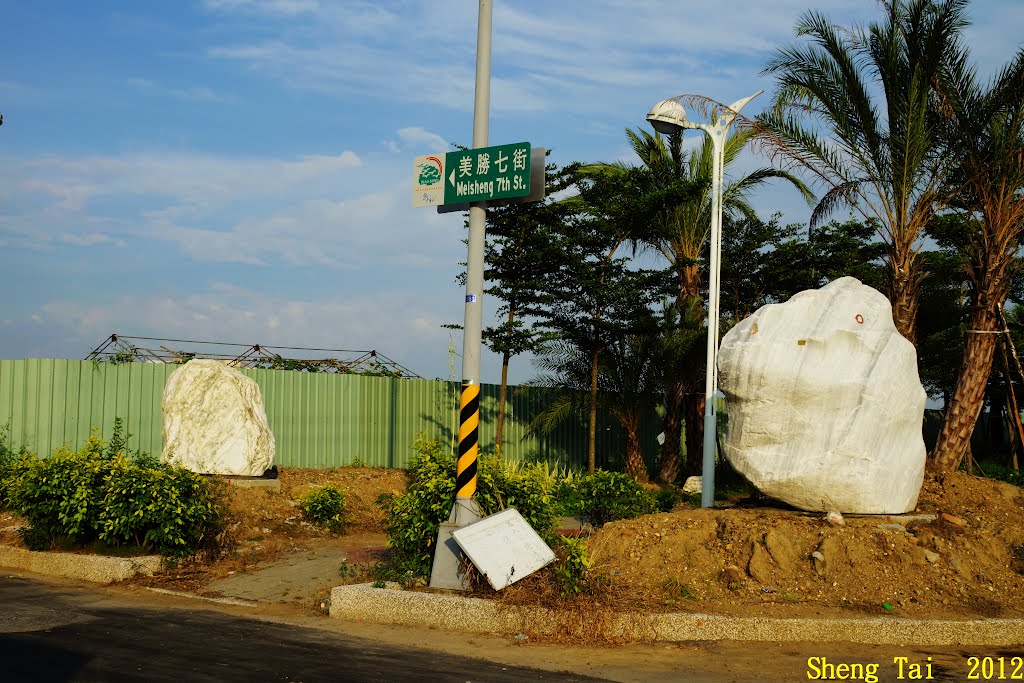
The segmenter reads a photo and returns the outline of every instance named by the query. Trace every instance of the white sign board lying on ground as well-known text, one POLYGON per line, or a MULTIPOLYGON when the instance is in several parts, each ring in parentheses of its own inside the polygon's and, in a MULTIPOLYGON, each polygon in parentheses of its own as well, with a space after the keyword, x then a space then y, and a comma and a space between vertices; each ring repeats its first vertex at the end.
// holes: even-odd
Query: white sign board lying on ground
POLYGON ((452 532, 452 536, 462 551, 495 590, 500 590, 538 570, 556 559, 553 552, 515 508, 509 508, 452 532))

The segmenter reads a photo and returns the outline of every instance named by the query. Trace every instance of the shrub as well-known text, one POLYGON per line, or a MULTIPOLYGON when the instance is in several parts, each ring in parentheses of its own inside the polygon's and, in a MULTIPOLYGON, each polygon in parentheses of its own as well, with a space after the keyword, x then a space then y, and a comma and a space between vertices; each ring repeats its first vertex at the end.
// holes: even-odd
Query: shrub
MULTIPOLYGON (((1014 485, 1019 487, 1024 486, 1024 472, 1014 470, 1002 463, 994 461, 982 461, 977 468, 980 475, 1014 485)), ((960 469, 965 472, 966 468, 965 463, 960 469)))
POLYGON ((79 453, 60 448, 48 459, 23 458, 16 463, 8 482, 8 497, 12 511, 28 519, 30 529, 23 529, 24 540, 31 547, 38 550, 43 545, 52 545, 60 536, 80 545, 97 539, 99 524, 98 520, 104 494, 103 483, 113 461, 100 457, 92 448, 95 444, 87 443, 79 453))
POLYGON ((572 513, 586 516, 595 527, 620 519, 629 519, 652 513, 658 509, 655 495, 625 473, 599 470, 593 474, 580 477, 574 484, 571 491, 561 490, 560 494, 570 499, 571 505, 568 509, 572 513))
MULTIPOLYGON (((379 568, 378 576, 391 576, 400 568, 401 574, 424 576, 429 573, 431 558, 440 523, 448 518, 455 496, 456 458, 449 448, 438 441, 420 439, 412 446, 416 452, 409 465, 410 484, 405 494, 397 495, 383 494, 378 500, 385 514, 385 524, 393 556, 379 568)), ((556 513, 551 495, 554 481, 543 466, 514 464, 491 457, 483 457, 478 460, 478 481, 476 499, 484 515, 514 506, 539 534, 546 539, 552 539, 556 513)))
POLYGON ((524 465, 491 457, 481 458, 478 474, 477 500, 485 514, 492 514, 511 507, 516 508, 526 521, 549 543, 554 539, 554 526, 558 514, 553 502, 554 481, 543 465, 534 464, 524 465))
POLYGON ((182 556, 216 548, 225 527, 227 507, 222 483, 179 468, 143 466, 123 455, 121 450, 112 452, 95 432, 78 452, 60 447, 46 460, 25 456, 16 461, 5 481, 11 509, 28 520, 29 526, 21 532, 28 547, 44 549, 64 540, 80 545, 99 541, 113 545, 134 544, 168 555, 182 556))
POLYGON ((589 560, 583 540, 579 538, 565 538, 561 540, 560 559, 554 570, 554 576, 564 597, 586 592, 590 589, 589 560))
POLYGON ((147 468, 123 458, 117 458, 112 463, 104 488, 102 507, 99 513, 99 540, 114 545, 133 543, 142 547, 151 547, 166 555, 188 555, 200 549, 214 549, 225 527, 227 506, 225 484, 217 479, 203 477, 183 468, 165 467, 147 468))
POLYGON ((671 512, 678 503, 682 501, 684 497, 681 491, 674 487, 665 488, 657 490, 655 495, 656 499, 656 507, 659 512, 671 512))
POLYGON ((34 458, 35 456, 25 444, 15 449, 10 438, 10 423, 0 426, 0 510, 7 509, 9 505, 8 494, 8 482, 14 474, 16 465, 19 460, 25 458, 34 458))
POLYGON ((416 440, 413 447, 415 452, 408 466, 410 482, 406 492, 400 495, 384 494, 377 499, 385 515, 385 526, 393 556, 380 570, 388 572, 391 565, 401 566, 402 573, 410 572, 420 576, 429 573, 432 549, 440 524, 450 514, 455 492, 455 456, 437 440, 416 440))
POLYGON ((330 484, 313 490, 300 498, 298 506, 307 519, 318 526, 325 528, 331 531, 340 531, 346 526, 347 522, 345 506, 345 496, 343 492, 330 484))

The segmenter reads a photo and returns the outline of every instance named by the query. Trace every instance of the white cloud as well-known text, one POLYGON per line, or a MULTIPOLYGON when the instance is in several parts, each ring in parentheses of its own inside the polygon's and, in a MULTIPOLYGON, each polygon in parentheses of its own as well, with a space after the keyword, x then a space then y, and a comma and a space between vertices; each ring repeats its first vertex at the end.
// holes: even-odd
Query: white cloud
POLYGON ((415 150, 419 153, 432 153, 448 151, 451 146, 442 136, 419 127, 406 127, 398 130, 397 134, 401 144, 394 147, 400 150, 415 150))
MULTIPOLYGON (((790 38, 793 24, 806 5, 796 0, 782 0, 768 6, 760 0, 734 3, 725 9, 710 5, 682 5, 668 0, 640 4, 602 0, 500 3, 495 6, 493 29, 492 97, 494 109, 509 112, 555 110, 597 85, 621 90, 665 86, 684 81, 705 84, 728 74, 729 66, 745 58, 761 59, 772 48, 790 38)), ((374 3, 348 2, 343 6, 325 4, 285 25, 267 27, 250 38, 208 47, 210 57, 238 62, 294 87, 338 94, 355 91, 382 94, 401 102, 424 102, 467 111, 472 105, 476 17, 472 4, 439 13, 431 3, 405 3, 400 14, 374 3)), ((849 19, 873 14, 874 6, 851 11, 843 1, 829 0, 817 4, 820 10, 849 19)), ((224 3, 220 9, 250 8, 250 3, 224 3)))
MULTIPOLYGON (((11 214, 0 218, 0 239, 22 247, 51 248, 56 243, 82 247, 108 244, 123 246, 127 240, 152 240, 174 244, 194 261, 341 268, 438 268, 457 263, 451 249, 458 239, 438 241, 436 229, 443 225, 459 225, 456 217, 440 217, 434 212, 414 209, 411 204, 411 159, 379 159, 369 166, 352 151, 332 155, 314 155, 293 159, 247 159, 195 154, 151 153, 120 156, 50 157, 33 160, 6 159, 0 166, 0 184, 13 188, 11 214)), ((405 128, 397 134, 403 145, 440 144, 440 137, 423 129, 405 128)))
POLYGON ((225 157, 198 153, 162 152, 135 153, 121 156, 48 157, 26 160, 12 160, 21 172, 11 178, 29 192, 39 192, 58 198, 70 208, 80 208, 88 201, 96 197, 126 193, 175 196, 187 203, 208 203, 220 197, 227 199, 241 195, 257 195, 278 194, 327 175, 339 174, 359 167, 362 162, 354 152, 346 150, 336 155, 312 155, 293 160, 286 159, 225 157))
POLYGON ((204 5, 209 11, 220 12, 243 11, 261 14, 291 16, 308 13, 315 13, 319 8, 318 0, 204 0, 204 5))
POLYGON ((160 230, 161 237, 175 242, 196 260, 265 264, 269 260, 278 260, 289 265, 352 266, 389 266, 424 254, 419 250, 403 249, 401 245, 413 245, 429 250, 416 227, 404 215, 405 194, 381 192, 343 201, 312 199, 303 201, 264 217, 251 217, 239 221, 228 231, 205 230, 169 225, 160 230))
POLYGON ((78 246, 92 246, 102 244, 113 244, 117 246, 125 246, 124 240, 114 239, 109 235, 93 232, 79 235, 68 233, 61 233, 57 238, 63 242, 78 246))

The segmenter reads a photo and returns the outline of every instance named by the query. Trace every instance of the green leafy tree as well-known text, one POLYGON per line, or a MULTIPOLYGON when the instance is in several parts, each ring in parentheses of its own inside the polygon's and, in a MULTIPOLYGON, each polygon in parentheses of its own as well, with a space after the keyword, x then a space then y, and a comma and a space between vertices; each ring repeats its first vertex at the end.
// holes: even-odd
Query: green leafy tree
MULTIPOLYGON (((627 130, 627 139, 642 165, 635 167, 622 163, 589 165, 582 170, 591 177, 601 177, 631 199, 634 208, 622 230, 631 242, 654 249, 668 260, 677 285, 673 294, 680 318, 701 318, 703 303, 700 266, 706 252, 711 223, 713 147, 707 136, 691 154, 684 150, 681 133, 665 136, 643 130, 627 130)), ((664 378, 664 441, 658 479, 671 482, 679 468, 682 413, 686 413, 687 453, 698 452, 702 439, 704 398, 700 390, 703 379, 703 368, 697 364, 679 368, 683 374, 664 378)), ((756 217, 748 198, 751 192, 771 179, 783 179, 791 183, 809 199, 810 193, 801 181, 784 170, 761 168, 727 182, 723 190, 723 211, 730 216, 756 217)), ((754 136, 752 129, 733 133, 724 144, 724 169, 732 168, 754 136)), ((699 473, 699 459, 690 458, 690 472, 699 473)))
POLYGON ((805 242, 796 240, 800 225, 779 226, 777 216, 767 223, 755 217, 728 220, 723 228, 721 278, 722 315, 728 317, 732 325, 748 316, 760 306, 774 301, 780 287, 779 278, 790 276, 800 269, 800 260, 805 258, 810 249, 793 249, 794 245, 806 246, 805 242), (780 248, 788 259, 788 265, 781 273, 776 269, 777 261, 784 260, 774 255, 780 248))
MULTIPOLYGON (((884 278, 884 245, 877 240, 873 223, 851 219, 841 223, 833 221, 809 232, 806 236, 795 234, 789 228, 783 231, 787 238, 779 242, 770 242, 771 248, 764 252, 755 270, 764 299, 757 304, 785 301, 800 291, 818 288, 840 277, 851 276, 876 289, 882 289, 884 278)), ((753 245, 741 244, 736 248, 745 249, 753 245)), ((724 252, 728 243, 723 243, 724 252)))
MULTIPOLYGON (((604 406, 619 422, 626 437, 625 462, 626 473, 638 481, 648 481, 648 474, 639 437, 641 420, 645 412, 652 412, 660 391, 658 360, 659 338, 654 334, 638 335, 632 334, 608 341, 599 359, 598 376, 598 404, 604 406)), ((589 396, 592 366, 590 354, 578 345, 564 342, 554 342, 547 345, 535 359, 535 365, 545 372, 536 382, 559 389, 551 404, 537 416, 537 422, 543 431, 550 431, 571 413, 585 412, 590 403, 579 400, 581 396, 589 396)))
POLYGON ((553 334, 558 339, 583 351, 589 358, 590 375, 589 382, 588 470, 595 470, 596 426, 598 398, 598 381, 601 357, 608 346, 628 334, 655 333, 651 306, 672 291, 671 277, 666 271, 640 268, 623 254, 629 233, 624 229, 635 211, 643 209, 645 174, 638 172, 625 179, 582 175, 577 178, 579 194, 564 200, 573 210, 570 218, 563 223, 555 245, 564 258, 560 268, 545 275, 548 300, 525 311, 536 319, 538 327, 553 334))
POLYGON ((927 235, 937 248, 921 252, 925 270, 930 274, 922 288, 919 316, 918 363, 922 382, 930 397, 942 400, 943 405, 948 405, 955 387, 964 350, 964 339, 967 328, 971 294, 971 285, 964 256, 967 234, 975 228, 969 225, 970 217, 962 212, 948 212, 934 218, 928 225, 927 235))
POLYGON ((565 256, 559 251, 560 242, 552 236, 558 233, 574 209, 572 204, 554 199, 575 181, 575 165, 560 169, 551 163, 546 169, 546 199, 540 202, 520 203, 489 209, 484 278, 488 285, 484 293, 501 301, 496 315, 503 319, 500 324, 486 327, 482 332, 483 340, 492 351, 502 355, 501 378, 496 419, 496 445, 499 455, 503 442, 509 364, 512 357, 535 351, 551 336, 542 329, 534 326, 523 317, 525 311, 543 306, 551 299, 545 284, 561 266, 565 256))

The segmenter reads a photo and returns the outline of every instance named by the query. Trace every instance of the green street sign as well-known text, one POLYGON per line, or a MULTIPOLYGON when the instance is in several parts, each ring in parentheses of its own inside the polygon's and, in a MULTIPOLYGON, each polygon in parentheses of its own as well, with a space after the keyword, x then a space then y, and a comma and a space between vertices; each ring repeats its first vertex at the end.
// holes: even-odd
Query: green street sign
POLYGON ((445 155, 444 169, 446 173, 443 204, 460 204, 526 196, 530 194, 530 142, 512 144, 450 152, 445 155))

